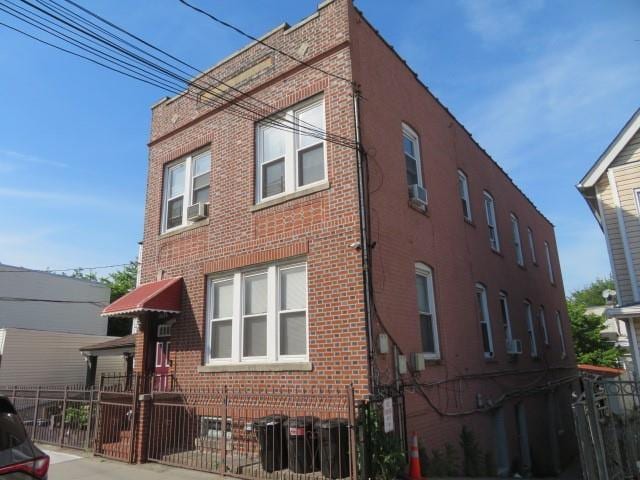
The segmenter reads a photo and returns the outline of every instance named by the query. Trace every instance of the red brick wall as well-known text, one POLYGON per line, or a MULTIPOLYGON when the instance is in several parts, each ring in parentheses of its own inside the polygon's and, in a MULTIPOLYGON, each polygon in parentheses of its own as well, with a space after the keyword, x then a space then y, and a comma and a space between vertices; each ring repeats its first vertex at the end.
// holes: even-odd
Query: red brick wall
MULTIPOLYGON (((186 285, 183 301, 183 313, 172 328, 173 369, 181 385, 218 384, 262 386, 284 386, 292 384, 314 386, 343 386, 353 382, 360 397, 368 391, 366 342, 363 308, 363 292, 360 253, 348 246, 359 239, 359 229, 355 153, 352 149, 327 143, 329 189, 258 211, 251 211, 254 201, 254 121, 230 115, 227 110, 200 106, 188 95, 154 107, 152 121, 142 271, 142 282, 154 281, 161 271, 165 277, 182 275, 186 285), (309 288, 308 307, 311 372, 276 372, 197 373, 197 367, 202 365, 205 342, 205 287, 207 274, 300 255, 306 256, 309 288), (160 228, 163 168, 165 164, 205 145, 211 145, 212 163, 210 190, 209 224, 171 236, 160 236, 160 228)), ((304 68, 260 45, 255 45, 214 69, 210 74, 218 78, 233 77, 266 56, 273 56, 273 68, 238 86, 280 110, 316 94, 324 94, 327 131, 352 139, 354 130, 353 107, 349 84, 309 68, 304 68)), ((350 52, 346 43, 348 32, 347 1, 339 0, 321 9, 317 16, 299 28, 277 31, 264 41, 295 55, 306 44, 305 61, 350 79, 350 52)), ((141 369, 142 359, 137 358, 136 367, 141 369)))
MULTIPOLYGON (((446 416, 439 416, 420 393, 408 394, 408 430, 416 429, 431 449, 449 442, 457 447, 461 424, 472 426, 483 441, 483 448, 493 451, 490 415, 447 416, 476 408, 476 394, 495 403, 505 394, 554 381, 574 373, 575 363, 553 227, 535 208, 502 171, 358 13, 353 9, 351 39, 354 79, 362 88, 361 117, 363 147, 369 152, 371 223, 371 241, 377 243, 372 253, 376 311, 375 334, 384 326, 404 354, 421 351, 415 281, 415 262, 425 263, 433 269, 440 344, 442 361, 428 363, 425 371, 416 375, 415 382, 426 385, 423 391, 446 416), (429 197, 428 214, 423 214, 409 206, 402 138, 402 122, 411 126, 420 137, 423 180, 429 197), (485 361, 475 295, 475 282, 486 284, 496 358, 485 361), (544 305, 551 345, 544 348, 541 330, 535 317, 538 349, 543 358, 531 359, 523 304, 529 298, 536 316, 540 304, 544 305), (524 351, 514 363, 507 356, 498 300, 499 290, 508 291, 513 337, 522 340, 524 351), (483 200, 483 190, 488 190, 494 198, 502 254, 490 250, 483 200), (462 169, 468 177, 473 223, 464 221, 457 185, 457 169, 462 169), (511 232, 510 212, 519 216, 521 240, 525 259, 525 268, 517 266, 511 232), (560 342, 555 320, 555 310, 562 312, 568 357, 562 360, 560 342), (543 241, 550 243, 556 285, 551 285, 548 278, 543 241), (526 228, 533 229, 538 265, 532 265, 526 228)), ((547 425, 548 414, 544 396, 525 396, 531 438, 539 449, 546 434, 538 429, 547 425)), ((390 354, 376 356, 377 375, 384 384, 393 381, 393 367, 390 354)), ((510 443, 516 446, 513 399, 505 407, 510 443)), ((413 380, 407 375, 403 380, 411 386, 413 380)))

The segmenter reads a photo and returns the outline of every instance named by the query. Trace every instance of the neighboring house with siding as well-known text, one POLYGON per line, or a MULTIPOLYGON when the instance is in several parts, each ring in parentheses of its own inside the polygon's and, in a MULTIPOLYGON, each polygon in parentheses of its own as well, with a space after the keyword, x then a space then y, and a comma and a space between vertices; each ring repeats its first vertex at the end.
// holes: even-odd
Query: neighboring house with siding
MULTIPOLYGON (((400 385, 406 401, 406 431, 416 431, 430 449, 458 443, 463 424, 473 429, 483 451, 491 453, 502 476, 514 472, 554 473, 575 454, 571 438, 570 395, 576 369, 553 225, 546 219, 348 0, 327 0, 313 14, 293 27, 280 26, 260 39, 276 48, 299 55, 309 65, 303 65, 256 42, 227 58, 195 80, 187 92, 153 105, 140 287, 107 307, 104 314, 138 317, 135 370, 139 373, 174 377, 178 387, 324 388, 353 384, 358 401, 400 385), (221 91, 212 78, 221 78, 273 107, 252 118, 238 118, 233 103, 203 101, 221 91), (352 83, 357 84, 365 100, 355 103, 352 83), (365 157, 353 146, 358 128, 365 157), (288 120, 311 129, 279 128, 288 120), (194 84, 216 85, 203 94, 194 84)), ((149 429, 141 415, 140 445, 149 429)))
POLYGON ((607 310, 608 317, 624 320, 628 324, 629 339, 637 377, 640 370, 640 353, 638 347, 638 339, 640 332, 640 108, 633 115, 576 187, 585 199, 604 233, 613 277, 616 286, 618 305, 607 310))
POLYGON ((99 282, 7 265, 0 263, 0 385, 25 384, 84 384, 93 372, 97 376, 105 372, 122 372, 127 366, 124 356, 112 356, 93 365, 95 371, 91 372, 92 363, 88 354, 84 355, 80 349, 90 344, 114 340, 107 333, 108 320, 100 315, 103 308, 110 300, 110 288, 99 282))

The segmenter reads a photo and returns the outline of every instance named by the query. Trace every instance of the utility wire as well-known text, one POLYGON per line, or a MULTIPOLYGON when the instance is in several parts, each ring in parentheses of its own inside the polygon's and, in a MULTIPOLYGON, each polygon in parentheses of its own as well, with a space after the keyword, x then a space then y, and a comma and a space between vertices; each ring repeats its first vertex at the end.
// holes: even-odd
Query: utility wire
POLYGON ((213 14, 185 1, 187 0, 179 0, 181 3, 197 12, 226 27, 229 28, 243 36, 264 46, 300 64, 337 79, 348 83, 352 85, 355 83, 351 80, 310 64, 286 52, 268 44, 262 40, 223 20, 213 14))
POLYGON ((96 301, 65 300, 46 299, 36 298, 10 297, 0 297, 0 302, 41 302, 46 303, 69 304, 89 304, 101 307, 107 305, 107 303, 96 301))
POLYGON ((4 269, 0 269, 0 273, 48 273, 69 272, 82 271, 89 270, 87 271, 95 270, 113 268, 125 266, 128 266, 132 264, 137 264, 138 262, 131 261, 127 263, 108 265, 88 267, 80 267, 60 269, 43 270, 31 269, 24 269, 18 266, 19 270, 4 269))

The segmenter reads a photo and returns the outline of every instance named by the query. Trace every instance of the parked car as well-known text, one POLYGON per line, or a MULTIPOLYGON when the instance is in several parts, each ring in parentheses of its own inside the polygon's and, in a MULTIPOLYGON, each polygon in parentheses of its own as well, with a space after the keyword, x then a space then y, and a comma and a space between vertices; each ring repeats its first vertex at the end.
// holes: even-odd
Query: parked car
POLYGON ((32 442, 21 420, 14 407, 7 397, 0 395, 0 477, 4 480, 46 480, 49 466, 49 457, 32 442))

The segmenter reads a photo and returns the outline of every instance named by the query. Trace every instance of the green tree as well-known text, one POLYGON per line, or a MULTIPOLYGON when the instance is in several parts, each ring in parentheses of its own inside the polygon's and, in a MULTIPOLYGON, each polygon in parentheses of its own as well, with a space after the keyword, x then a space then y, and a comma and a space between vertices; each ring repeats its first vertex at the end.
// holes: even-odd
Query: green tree
POLYGON ((598 279, 582 289, 573 292, 567 300, 568 309, 572 331, 575 351, 579 363, 589 364, 612 367, 618 366, 621 349, 601 337, 601 333, 605 326, 605 317, 587 313, 586 307, 605 304, 605 300, 602 296, 602 290, 615 288, 611 279, 598 279))
POLYGON ((605 305, 606 301, 602 294, 603 290, 614 290, 615 286, 613 280, 610 278, 604 278, 600 279, 597 279, 587 286, 581 289, 574 291, 570 296, 568 300, 579 303, 587 307, 594 306, 605 305))

